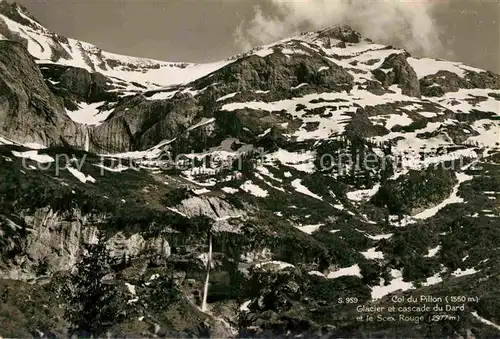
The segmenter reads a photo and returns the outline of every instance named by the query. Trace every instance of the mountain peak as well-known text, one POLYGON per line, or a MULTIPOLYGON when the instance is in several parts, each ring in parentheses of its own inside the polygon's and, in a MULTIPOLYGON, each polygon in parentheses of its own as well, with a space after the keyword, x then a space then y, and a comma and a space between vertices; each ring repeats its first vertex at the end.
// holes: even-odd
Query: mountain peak
POLYGON ((333 38, 344 42, 353 43, 358 43, 362 40, 362 35, 351 27, 347 25, 338 25, 329 27, 316 32, 320 38, 333 38))
POLYGON ((0 13, 10 19, 22 25, 31 27, 35 28, 36 26, 40 24, 34 16, 29 12, 27 8, 20 4, 16 2, 9 3, 5 0, 0 0, 0 13))

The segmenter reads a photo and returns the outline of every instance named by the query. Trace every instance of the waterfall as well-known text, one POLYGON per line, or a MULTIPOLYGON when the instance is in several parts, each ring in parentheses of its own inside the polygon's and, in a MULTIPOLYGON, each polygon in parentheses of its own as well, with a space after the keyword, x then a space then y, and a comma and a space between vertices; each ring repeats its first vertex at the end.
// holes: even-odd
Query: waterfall
POLYGON ((90 139, 89 134, 90 134, 89 130, 89 126, 87 125, 83 125, 85 130, 85 139, 84 150, 87 152, 89 152, 90 146, 90 139))
POLYGON ((209 251, 207 261, 207 272, 204 287, 202 303, 201 309, 204 313, 206 311, 207 305, 208 286, 209 282, 209 277, 211 265, 212 255, 212 236, 210 231, 209 236, 209 251))

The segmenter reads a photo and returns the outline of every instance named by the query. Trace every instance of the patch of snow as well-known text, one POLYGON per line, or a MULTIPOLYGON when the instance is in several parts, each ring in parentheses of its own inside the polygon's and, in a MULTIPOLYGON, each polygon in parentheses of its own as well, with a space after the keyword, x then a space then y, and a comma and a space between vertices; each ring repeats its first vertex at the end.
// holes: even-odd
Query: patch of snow
POLYGON ((278 261, 272 260, 274 261, 268 261, 260 263, 255 264, 254 267, 255 268, 264 268, 269 265, 278 266, 278 269, 282 270, 283 269, 291 267, 295 267, 295 266, 289 263, 278 261))
POLYGON ((500 325, 498 325, 478 315, 479 314, 475 311, 470 313, 476 318, 483 323, 493 327, 498 330, 500 331, 500 325))
POLYGON ((270 128, 267 129, 262 133, 257 136, 260 138, 261 138, 265 136, 270 133, 272 129, 270 128))
POLYGON ((38 154, 38 151, 34 150, 35 151, 28 151, 22 152, 12 151, 12 154, 17 157, 22 158, 26 158, 35 161, 39 163, 50 163, 55 161, 54 158, 48 155, 44 154, 38 154))
POLYGON ((339 270, 332 272, 330 272, 327 276, 328 279, 335 279, 344 276, 354 276, 362 278, 361 272, 360 268, 358 264, 348 267, 339 269, 339 270))
POLYGON ((391 270, 392 279, 389 285, 385 285, 382 283, 378 286, 374 286, 372 289, 371 296, 373 300, 380 299, 387 295, 399 290, 405 291, 410 289, 414 289, 414 283, 404 282, 401 270, 391 270))
POLYGON ((274 50, 271 48, 264 46, 254 50, 253 53, 253 54, 263 58, 274 53, 274 50))
POLYGON ((241 303, 240 309, 239 307, 240 312, 246 312, 244 313, 250 312, 250 309, 247 307, 251 304, 252 300, 247 300, 249 301, 245 301, 242 305, 241 303))
POLYGON ((292 90, 298 89, 300 88, 308 85, 308 83, 302 83, 298 85, 290 88, 292 90))
POLYGON ((303 172, 310 173, 314 172, 314 166, 315 152, 310 151, 304 152, 290 152, 284 149, 280 149, 273 153, 266 154, 264 158, 265 162, 271 164, 276 161, 286 166, 291 167, 299 171, 303 172))
POLYGON ((103 105, 102 101, 101 103, 94 103, 90 104, 84 103, 80 103, 78 109, 74 111, 66 110, 67 115, 75 122, 82 124, 89 125, 99 125, 103 123, 114 110, 104 110, 102 111, 98 108, 103 105))
POLYGON ((265 175, 270 178, 276 181, 281 183, 282 181, 281 179, 277 178, 264 166, 260 166, 256 167, 256 170, 264 175, 265 175))
POLYGON ((217 102, 223 101, 227 99, 231 98, 237 95, 240 92, 234 92, 232 93, 231 93, 217 99, 217 102))
POLYGON ((442 265, 441 264, 442 268, 441 271, 437 273, 430 277, 427 277, 426 281, 421 285, 425 286, 429 286, 437 284, 443 281, 443 280, 440 275, 448 270, 442 265))
POLYGON ((268 196, 268 192, 257 185, 253 184, 251 180, 247 181, 241 186, 241 189, 248 193, 249 193, 257 197, 266 197, 268 196))
POLYGON ((264 181, 267 185, 277 190, 282 192, 286 192, 285 189, 284 189, 280 187, 278 187, 266 181, 264 181))
POLYGON ((146 97, 146 99, 150 101, 159 100, 167 100, 172 98, 178 91, 176 90, 172 91, 162 92, 158 92, 149 97, 146 97))
MULTIPOLYGON (((477 89, 461 89, 456 92, 449 92, 440 97, 433 97, 425 98, 455 112, 469 113, 474 109, 487 112, 491 112, 497 115, 500 115, 498 101, 487 95, 492 90, 481 89, 475 88, 477 89), (471 102, 471 99, 474 99, 478 97, 483 97, 487 99, 477 102, 471 102)), ((484 118, 491 124, 493 121, 484 118)), ((473 123, 479 122, 479 120, 473 123)))
POLYGON ((125 285, 131 295, 132 294, 134 297, 136 294, 136 286, 128 283, 125 283, 125 285))
POLYGON ((437 284, 443 281, 444 280, 440 277, 440 273, 438 272, 432 276, 427 278, 425 282, 421 285, 425 286, 429 286, 437 284))
POLYGON ((128 299, 127 304, 131 304, 136 302, 140 299, 138 298, 134 298, 129 300, 128 299))
POLYGON ((440 250, 441 249, 441 245, 439 245, 434 248, 428 250, 428 253, 423 257, 431 258, 429 257, 434 257, 440 250))
POLYGON ((237 191, 239 190, 231 187, 224 187, 220 189, 226 193, 231 194, 233 194, 239 192, 237 191))
POLYGON ((416 223, 415 219, 410 216, 406 215, 402 216, 394 215, 390 215, 389 217, 389 221, 392 226, 399 227, 405 227, 416 223))
MULTIPOLYGON (((161 86, 165 87, 170 85, 188 83, 211 73, 235 60, 226 60, 212 63, 202 64, 175 63, 115 54, 104 51, 92 44, 70 38, 59 42, 60 46, 71 56, 67 59, 58 59, 57 64, 65 65, 82 68, 91 72, 95 71, 91 68, 103 62, 110 61, 116 62, 116 66, 99 69, 100 73, 112 78, 118 78, 130 82, 136 82, 152 89, 161 86)), ((24 26, 2 15, 1 17, 9 29, 27 40, 27 48, 31 55, 36 56, 38 64, 51 64, 53 40, 53 33, 32 20, 28 18, 37 28, 24 26)))
POLYGON ((463 270, 459 268, 453 272, 451 274, 456 277, 460 277, 475 274, 479 272, 474 268, 470 268, 463 270))
POLYGON ((200 127, 211 123, 215 121, 215 118, 203 118, 200 122, 188 128, 187 131, 190 131, 200 127))
POLYGON ((433 112, 419 112, 417 113, 427 118, 432 118, 438 116, 438 114, 433 112))
MULTIPOLYGON (((348 97, 350 101, 363 100, 362 98, 356 98, 346 92, 336 93, 328 93, 310 94, 300 97, 273 102, 256 101, 239 103, 231 103, 223 106, 221 110, 231 111, 248 108, 246 109, 262 110, 270 112, 279 111, 285 111, 295 117, 302 119, 304 124, 311 122, 320 124, 315 130, 309 131, 303 128, 295 132, 293 135, 299 141, 314 139, 323 139, 333 135, 337 135, 343 133, 347 124, 352 118, 350 114, 355 112, 357 108, 352 105, 346 105, 349 107, 338 107, 335 111, 330 107, 325 107, 332 115, 328 117, 314 116, 307 116, 305 111, 296 111, 296 106, 301 103, 311 109, 332 105, 328 100, 340 99, 348 97), (314 100, 318 100, 318 102, 310 103, 314 100)), ((373 95, 370 102, 380 103, 380 97, 373 95)), ((366 96, 366 91, 359 91, 361 93, 366 96)), ((345 105, 335 105, 339 106, 345 105)))
MULTIPOLYGON (((486 146, 494 146, 500 139, 500 124, 490 120, 482 119, 484 120, 478 120, 473 122, 471 126, 475 131, 479 133, 479 135, 470 137, 466 140, 469 142, 476 142, 481 145, 486 146)), ((497 108, 497 112, 500 112, 499 108, 497 108)))
POLYGON ((193 193, 197 195, 201 195, 203 194, 210 193, 211 191, 205 188, 203 188, 201 189, 193 190, 193 193))
POLYGON ((389 239, 394 235, 392 233, 388 234, 381 234, 373 236, 364 231, 357 229, 355 230, 357 231, 364 234, 367 238, 378 241, 378 240, 389 239))
POLYGON ((115 167, 109 167, 99 164, 94 164, 94 166, 98 167, 105 170, 112 172, 122 172, 127 170, 131 168, 132 167, 125 166, 121 164, 115 167))
POLYGON ((302 185, 301 180, 299 179, 295 179, 291 184, 295 189, 296 191, 305 195, 307 195, 316 199, 323 201, 322 197, 319 196, 310 191, 306 186, 302 185))
MULTIPOLYGON (((433 75, 440 71, 448 71, 456 74, 460 77, 463 78, 466 74, 465 70, 471 70, 471 67, 462 64, 457 62, 441 61, 433 59, 427 58, 422 58, 418 59, 416 58, 410 57, 406 59, 410 65, 415 71, 419 79, 424 77, 428 75, 433 75)), ((478 71, 482 71, 480 70, 476 69, 478 71)))
MULTIPOLYGON (((184 171, 183 174, 183 179, 192 183, 199 186, 206 187, 212 187, 216 185, 217 183, 217 181, 213 178, 211 178, 202 182, 194 180, 194 179, 189 173, 189 171, 184 171)), ((193 174, 196 174, 196 171, 193 171, 193 174)))
POLYGON ((376 247, 373 247, 364 252, 361 252, 362 255, 367 259, 372 259, 370 260, 379 259, 384 259, 384 255, 383 252, 378 251, 377 252, 376 247))
POLYGON ((12 145, 16 144, 15 142, 7 138, 0 136, 0 145, 12 145))
POLYGON ((322 273, 318 271, 311 271, 307 273, 310 275, 317 276, 325 278, 327 277, 322 273))
POLYGON ((93 177, 89 175, 87 176, 78 170, 72 167, 67 167, 67 170, 75 177, 80 181, 83 183, 92 182, 90 183, 95 183, 96 181, 93 177))
POLYGON ((404 127, 409 125, 413 123, 413 120, 405 113, 404 113, 400 115, 398 114, 390 114, 387 116, 387 120, 385 122, 385 128, 389 130, 391 130, 394 126, 399 125, 404 127))
POLYGON ((347 193, 348 200, 360 202, 361 201, 368 200, 376 194, 379 190, 381 185, 377 184, 370 189, 353 191, 347 193))
POLYGON ((318 224, 316 225, 310 225, 296 226, 296 228, 305 233, 310 235, 311 234, 315 232, 323 226, 325 225, 323 224, 318 224))

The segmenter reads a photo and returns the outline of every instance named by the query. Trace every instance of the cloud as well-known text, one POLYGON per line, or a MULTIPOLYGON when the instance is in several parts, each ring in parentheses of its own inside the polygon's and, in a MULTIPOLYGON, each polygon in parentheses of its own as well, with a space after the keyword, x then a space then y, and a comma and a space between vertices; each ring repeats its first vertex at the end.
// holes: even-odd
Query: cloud
POLYGON ((439 39, 438 28, 433 18, 433 8, 439 0, 312 0, 269 0, 265 12, 260 5, 254 6, 254 17, 249 21, 242 21, 234 33, 238 45, 245 50, 251 47, 272 42, 296 33, 300 30, 315 30, 338 24, 346 24, 350 25, 364 36, 372 39, 377 42, 397 44, 404 47, 412 52, 433 56, 437 55, 441 49, 441 44, 439 39))

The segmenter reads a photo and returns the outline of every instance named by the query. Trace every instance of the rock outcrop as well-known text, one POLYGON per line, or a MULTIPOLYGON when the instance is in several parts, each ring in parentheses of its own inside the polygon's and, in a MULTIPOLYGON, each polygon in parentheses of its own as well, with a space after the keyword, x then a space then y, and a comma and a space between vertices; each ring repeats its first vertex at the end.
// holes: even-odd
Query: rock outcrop
POLYGON ((264 57, 253 55, 242 58, 205 77, 194 82, 195 89, 201 89, 213 84, 218 84, 217 88, 227 94, 240 91, 254 91, 287 92, 292 88, 304 83, 326 90, 342 91, 352 88, 354 77, 339 65, 325 59, 318 54, 314 55, 307 55, 301 54, 290 56, 275 52, 264 57), (319 72, 322 67, 326 70, 319 72))
POLYGON ((461 89, 483 88, 498 89, 500 88, 500 76, 489 71, 485 72, 479 72, 467 71, 465 76, 461 77, 457 74, 446 70, 442 70, 434 74, 426 76, 420 80, 420 84, 422 95, 430 97, 439 97, 449 92, 456 92, 461 89))
POLYGON ((420 97, 420 87, 417 75, 407 60, 408 54, 392 54, 384 60, 383 64, 380 67, 373 71, 375 78, 381 82, 386 87, 397 84, 401 88, 402 94, 415 97, 420 97))
POLYGON ((164 140, 172 139, 202 118, 204 107, 191 94, 187 93, 176 96, 170 100, 148 100, 142 95, 136 96, 120 103, 111 116, 107 119, 106 123, 94 128, 91 134, 91 150, 97 152, 120 152, 139 149, 146 149, 155 145, 164 140))
POLYGON ((363 39, 360 33, 354 30, 350 27, 346 25, 341 26, 335 26, 318 32, 319 34, 319 38, 324 38, 326 37, 341 40, 339 41, 350 43, 358 43, 363 39))
POLYGON ((65 99, 80 102, 93 103, 106 101, 110 102, 118 100, 118 93, 113 89, 117 89, 112 84, 112 80, 97 72, 90 72, 81 68, 65 66, 54 64, 46 64, 40 67, 44 78, 47 82, 49 87, 56 95, 65 99))

